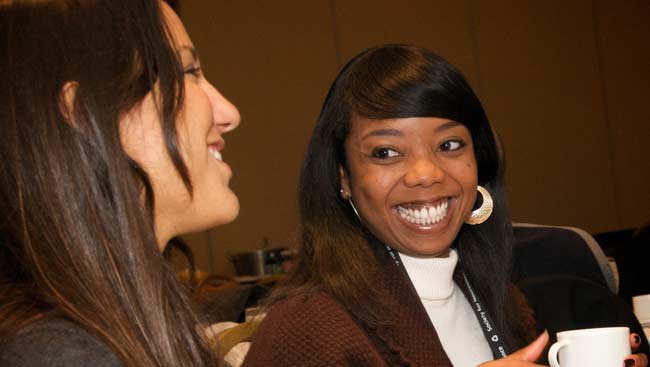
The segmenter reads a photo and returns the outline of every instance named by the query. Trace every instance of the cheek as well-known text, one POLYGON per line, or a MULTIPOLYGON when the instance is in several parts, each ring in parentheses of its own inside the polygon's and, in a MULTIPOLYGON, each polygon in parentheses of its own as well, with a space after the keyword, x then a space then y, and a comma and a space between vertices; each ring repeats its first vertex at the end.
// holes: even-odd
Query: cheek
POLYGON ((466 166, 466 174, 467 180, 466 180, 468 185, 475 189, 478 184, 478 172, 476 163, 472 160, 472 161, 468 162, 466 166))
POLYGON ((119 123, 120 139, 126 153, 134 160, 144 168, 150 166, 157 166, 162 157, 166 157, 166 152, 162 129, 159 120, 153 92, 149 92, 145 97, 138 105, 123 116, 119 123))
POLYGON ((470 212, 475 209, 474 206, 475 206, 478 195, 478 190, 474 189, 468 192, 466 205, 467 207, 465 210, 468 216, 470 212))
POLYGON ((357 172, 353 185, 353 194, 366 201, 365 205, 372 206, 383 206, 390 194, 391 189, 395 186, 396 180, 398 180, 398 175, 391 171, 382 169, 383 170, 367 170, 363 172, 357 172))
POLYGON ((120 134, 121 141, 125 151, 131 158, 145 169, 161 166, 161 162, 167 155, 161 129, 157 122, 144 121, 137 119, 127 119, 121 123, 120 134))
POLYGON ((197 143, 193 141, 195 132, 191 128, 190 124, 188 124, 188 119, 182 118, 178 123, 176 130, 176 141, 179 154, 190 172, 195 164, 193 157, 197 155, 196 151, 199 147, 197 143))
POLYGON ((179 113, 179 117, 176 129, 177 137, 177 148, 186 165, 190 170, 194 167, 202 165, 208 158, 207 147, 207 142, 208 136, 213 125, 211 112, 208 99, 196 86, 188 86, 186 89, 186 97, 183 105, 179 113))
POLYGON ((467 210, 466 208, 467 214, 472 210, 477 198, 478 193, 477 189, 478 181, 478 176, 476 162, 472 159, 467 161, 463 168, 463 172, 459 172, 458 177, 461 177, 460 181, 463 188, 464 193, 467 198, 466 202, 467 210))

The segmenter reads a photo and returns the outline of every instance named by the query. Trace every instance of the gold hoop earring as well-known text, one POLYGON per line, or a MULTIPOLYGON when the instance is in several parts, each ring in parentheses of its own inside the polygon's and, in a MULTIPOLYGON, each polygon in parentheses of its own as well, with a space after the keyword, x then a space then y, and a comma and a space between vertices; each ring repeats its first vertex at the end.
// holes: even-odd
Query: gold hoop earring
POLYGON ((491 196, 487 190, 483 186, 477 186, 477 191, 481 194, 482 198, 482 204, 477 210, 473 210, 469 217, 465 221, 467 224, 474 225, 480 224, 484 222, 489 218, 492 213, 493 209, 493 200, 491 196))

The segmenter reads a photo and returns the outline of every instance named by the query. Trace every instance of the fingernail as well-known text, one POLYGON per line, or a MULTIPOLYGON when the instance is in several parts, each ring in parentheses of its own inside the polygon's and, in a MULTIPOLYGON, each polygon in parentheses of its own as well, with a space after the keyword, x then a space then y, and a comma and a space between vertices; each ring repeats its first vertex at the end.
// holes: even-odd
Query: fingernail
POLYGON ((635 344, 639 344, 641 343, 641 339, 639 335, 634 335, 634 342, 635 344))
POLYGON ((635 365, 635 361, 632 359, 625 359, 625 367, 631 367, 635 365))

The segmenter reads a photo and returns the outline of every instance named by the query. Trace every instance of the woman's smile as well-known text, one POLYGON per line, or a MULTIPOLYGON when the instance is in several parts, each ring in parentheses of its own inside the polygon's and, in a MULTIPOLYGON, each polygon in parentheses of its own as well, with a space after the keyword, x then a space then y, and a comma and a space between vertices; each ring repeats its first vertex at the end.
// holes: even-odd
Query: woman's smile
POLYGON ((225 143, 223 139, 219 139, 217 142, 209 143, 207 147, 208 159, 213 162, 217 164, 217 170, 222 171, 221 177, 225 180, 226 184, 227 184, 232 176, 232 170, 230 166, 224 161, 223 156, 221 152, 225 147, 225 143))
POLYGON ((220 147, 218 143, 208 144, 208 153, 214 158, 219 161, 223 162, 223 158, 220 152, 220 147))
POLYGON ((449 222, 450 215, 453 210, 452 197, 445 197, 441 199, 423 202, 408 202, 395 206, 394 210, 404 224, 411 229, 421 232, 440 232, 449 222))

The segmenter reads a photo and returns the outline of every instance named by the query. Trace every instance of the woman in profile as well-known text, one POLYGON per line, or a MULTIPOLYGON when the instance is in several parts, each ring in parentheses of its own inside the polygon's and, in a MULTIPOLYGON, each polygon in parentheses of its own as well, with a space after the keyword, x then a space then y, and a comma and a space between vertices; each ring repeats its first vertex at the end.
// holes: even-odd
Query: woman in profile
POLYGON ((171 237, 230 222, 239 214, 238 199, 228 186, 232 171, 222 159, 223 134, 237 127, 240 118, 237 109, 204 78, 195 49, 178 16, 162 1, 136 0, 112 1, 75 0, 41 1, 13 0, 0 2, 0 147, 2 169, 0 173, 0 364, 4 366, 213 366, 218 364, 183 289, 160 253, 171 237))

